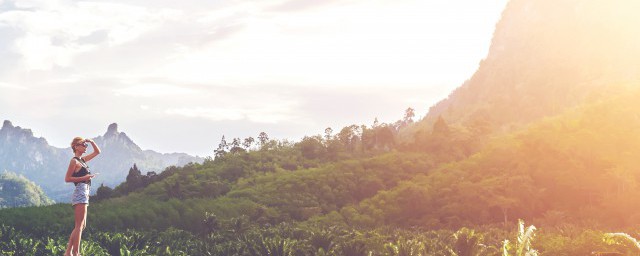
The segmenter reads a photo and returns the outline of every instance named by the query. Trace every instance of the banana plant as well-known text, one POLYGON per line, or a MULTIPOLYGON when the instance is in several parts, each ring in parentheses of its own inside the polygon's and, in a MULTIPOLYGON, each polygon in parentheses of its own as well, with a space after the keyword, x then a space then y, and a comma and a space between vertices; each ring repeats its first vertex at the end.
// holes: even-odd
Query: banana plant
POLYGON ((482 255, 484 250, 481 244, 484 238, 482 235, 478 234, 473 230, 465 228, 463 228, 454 233, 453 235, 455 239, 454 250, 457 256, 473 256, 482 255))
POLYGON ((64 253, 66 249, 66 244, 61 244, 59 240, 56 240, 49 237, 47 237, 47 241, 45 246, 45 250, 46 254, 51 255, 59 255, 64 253))
POLYGON ((289 256, 293 255, 295 250, 294 248, 295 242, 289 239, 278 236, 274 237, 265 237, 261 235, 252 239, 246 236, 242 238, 243 242, 247 244, 247 248, 249 255, 253 255, 280 256, 289 256))
POLYGON ((92 241, 83 241, 80 247, 80 253, 83 255, 93 255, 102 256, 115 255, 109 253, 97 243, 92 241))
MULTIPOLYGON (((532 242, 534 238, 536 229, 535 226, 531 225, 525 228, 523 219, 519 219, 518 224, 518 232, 515 247, 516 253, 515 251, 515 256, 537 256, 538 252, 532 248, 532 242)), ((510 246, 509 240, 505 240, 503 246, 503 256, 510 256, 509 252, 510 246)))
POLYGON ((309 242, 315 249, 319 251, 321 249, 323 253, 327 253, 333 250, 336 244, 335 242, 336 238, 336 234, 330 229, 320 229, 322 230, 314 231, 310 232, 309 242))
POLYGON ((355 240, 357 241, 352 241, 344 243, 341 247, 342 251, 342 255, 359 256, 363 256, 367 255, 366 245, 361 241, 355 240))
POLYGON ((388 243, 384 246, 386 250, 385 255, 392 256, 418 256, 427 255, 424 243, 421 242, 414 239, 406 239, 401 237, 397 241, 388 243))
POLYGON ((632 253, 638 255, 636 254, 640 254, 640 242, 631 236, 625 233, 605 233, 604 236, 604 242, 610 245, 617 244, 626 244, 627 246, 624 246, 627 247, 631 247, 632 253), (632 245, 630 246, 627 245, 630 244, 632 245))

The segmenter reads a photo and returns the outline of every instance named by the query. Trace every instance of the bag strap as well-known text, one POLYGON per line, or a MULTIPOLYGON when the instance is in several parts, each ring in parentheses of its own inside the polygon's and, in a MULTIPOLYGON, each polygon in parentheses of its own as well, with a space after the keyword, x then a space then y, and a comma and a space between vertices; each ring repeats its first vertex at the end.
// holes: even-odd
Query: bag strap
POLYGON ((82 163, 83 167, 87 168, 88 166, 84 160, 84 159, 78 157, 74 157, 72 158, 76 159, 82 163))

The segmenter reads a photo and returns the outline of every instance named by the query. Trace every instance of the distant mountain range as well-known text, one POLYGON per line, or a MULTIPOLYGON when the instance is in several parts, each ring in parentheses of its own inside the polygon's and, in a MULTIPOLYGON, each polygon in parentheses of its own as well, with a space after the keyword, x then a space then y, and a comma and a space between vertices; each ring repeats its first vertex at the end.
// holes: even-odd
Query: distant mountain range
MULTIPOLYGON (((73 156, 71 148, 59 148, 49 145, 45 138, 35 138, 31 130, 15 126, 10 121, 5 120, 0 131, 0 171, 8 171, 20 174, 39 185, 49 197, 58 202, 68 202, 72 189, 70 184, 64 182, 64 176, 70 160, 73 156)), ((159 153, 152 150, 143 150, 137 145, 123 132, 119 132, 117 124, 113 123, 108 128, 104 135, 93 138, 96 143, 102 150, 102 154, 89 163, 93 172, 100 172, 100 176, 94 180, 93 192, 102 183, 111 187, 115 186, 124 181, 130 167, 135 164, 144 172, 152 171, 159 172, 172 165, 179 166, 192 162, 203 162, 203 158, 182 153, 159 153)))

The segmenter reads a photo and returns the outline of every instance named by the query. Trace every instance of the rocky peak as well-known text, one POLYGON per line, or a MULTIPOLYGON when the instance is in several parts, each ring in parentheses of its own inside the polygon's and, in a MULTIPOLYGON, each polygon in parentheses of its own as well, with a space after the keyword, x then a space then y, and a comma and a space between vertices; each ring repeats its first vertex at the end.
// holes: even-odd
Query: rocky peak
POLYGON ((6 120, 4 120, 3 124, 2 129, 5 129, 14 128, 14 127, 11 122, 12 121, 6 120))
POLYGON ((113 123, 109 125, 107 131, 104 135, 106 137, 110 136, 111 135, 116 135, 120 132, 118 132, 118 127, 117 123, 113 123))
POLYGON ((104 135, 97 138, 96 138, 98 141, 105 142, 109 141, 111 143, 116 142, 121 143, 125 143, 122 145, 138 147, 124 132, 119 132, 118 129, 118 125, 117 123, 113 123, 108 126, 107 132, 104 135))
POLYGON ((29 138, 33 137, 33 132, 29 129, 24 129, 19 126, 14 126, 11 121, 7 120, 4 120, 3 125, 0 131, 2 131, 2 134, 9 134, 17 136, 29 138))

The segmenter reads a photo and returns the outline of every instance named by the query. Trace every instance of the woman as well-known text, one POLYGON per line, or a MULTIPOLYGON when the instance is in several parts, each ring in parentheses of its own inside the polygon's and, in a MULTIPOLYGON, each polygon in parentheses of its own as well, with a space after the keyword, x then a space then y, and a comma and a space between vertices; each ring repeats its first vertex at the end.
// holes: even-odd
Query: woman
POLYGON ((86 226, 87 207, 89 202, 89 198, 91 179, 95 177, 95 174, 91 174, 86 163, 91 160, 100 153, 100 150, 93 140, 76 137, 71 141, 71 147, 74 153, 75 157, 71 159, 65 178, 65 182, 74 182, 75 188, 72 198, 72 205, 75 214, 75 226, 70 236, 66 251, 64 255, 67 256, 80 255, 79 251, 82 232, 86 226), (85 157, 81 156, 87 151, 88 141, 91 145, 94 151, 85 157))

